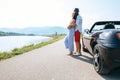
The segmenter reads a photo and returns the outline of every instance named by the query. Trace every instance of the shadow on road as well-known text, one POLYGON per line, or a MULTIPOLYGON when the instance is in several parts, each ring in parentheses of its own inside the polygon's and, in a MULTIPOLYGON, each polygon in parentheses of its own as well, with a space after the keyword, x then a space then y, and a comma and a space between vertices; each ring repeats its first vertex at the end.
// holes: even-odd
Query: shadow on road
POLYGON ((88 63, 93 64, 93 59, 92 58, 85 55, 80 56, 76 56, 72 55, 73 58, 84 61, 88 63))
MULTIPOLYGON (((113 70, 111 73, 110 73, 106 75, 101 75, 101 77, 102 77, 106 80, 120 80, 120 68, 118 69, 113 70)), ((88 63, 93 64, 93 59, 92 58, 85 55, 81 55, 83 56, 72 56, 73 58, 84 61, 88 63)))

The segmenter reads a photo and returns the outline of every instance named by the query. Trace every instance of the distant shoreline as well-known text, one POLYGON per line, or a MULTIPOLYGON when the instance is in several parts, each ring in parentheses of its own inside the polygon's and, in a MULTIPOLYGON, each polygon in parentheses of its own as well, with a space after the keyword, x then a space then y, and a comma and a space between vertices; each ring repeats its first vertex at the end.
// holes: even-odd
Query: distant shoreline
POLYGON ((44 42, 42 42, 38 44, 32 45, 34 44, 26 46, 25 46, 21 48, 16 48, 14 49, 10 52, 0 52, 0 60, 2 60, 10 58, 15 56, 18 55, 22 54, 35 49, 40 48, 47 45, 55 42, 64 38, 66 36, 64 35, 52 35, 52 38, 51 39, 44 42))
POLYGON ((21 47, 33 44, 37 44, 50 39, 50 37, 42 36, 1 36, 0 39, 0 45, 1 43, 0 48, 0 52, 6 51, 10 51, 14 49, 15 48, 21 48, 21 47))

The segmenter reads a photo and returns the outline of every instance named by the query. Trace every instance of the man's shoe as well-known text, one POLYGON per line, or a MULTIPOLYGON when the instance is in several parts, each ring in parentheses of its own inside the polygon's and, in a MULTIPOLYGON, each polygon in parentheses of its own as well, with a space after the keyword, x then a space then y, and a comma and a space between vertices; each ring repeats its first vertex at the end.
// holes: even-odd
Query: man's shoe
POLYGON ((77 52, 76 52, 72 55, 78 56, 82 56, 81 53, 77 52))

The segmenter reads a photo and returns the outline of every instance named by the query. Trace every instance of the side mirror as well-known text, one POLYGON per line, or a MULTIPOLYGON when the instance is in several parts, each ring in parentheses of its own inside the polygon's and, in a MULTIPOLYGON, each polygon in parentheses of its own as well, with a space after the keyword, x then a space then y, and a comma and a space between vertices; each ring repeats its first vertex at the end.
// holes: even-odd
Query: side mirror
POLYGON ((84 29, 84 32, 88 34, 89 33, 89 29, 84 29))

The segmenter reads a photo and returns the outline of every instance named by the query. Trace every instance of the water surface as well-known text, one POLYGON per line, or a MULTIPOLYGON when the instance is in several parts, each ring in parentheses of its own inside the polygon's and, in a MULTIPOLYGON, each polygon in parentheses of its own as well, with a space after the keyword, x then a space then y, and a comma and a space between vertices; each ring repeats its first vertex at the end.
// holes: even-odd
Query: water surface
POLYGON ((50 39, 50 37, 38 36, 4 36, 0 37, 0 52, 6 51, 10 51, 14 49, 15 48, 19 48, 27 45, 40 43, 46 40, 50 39))

